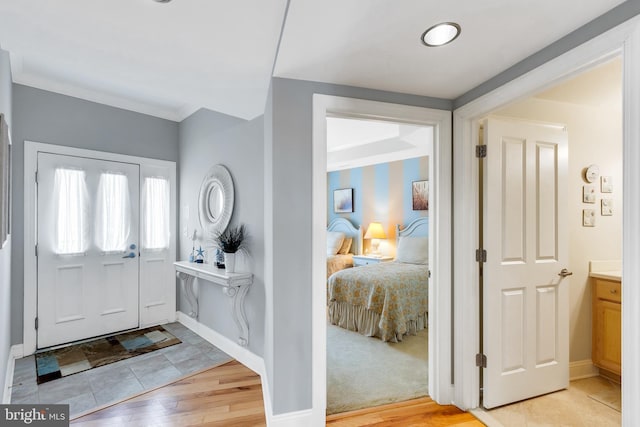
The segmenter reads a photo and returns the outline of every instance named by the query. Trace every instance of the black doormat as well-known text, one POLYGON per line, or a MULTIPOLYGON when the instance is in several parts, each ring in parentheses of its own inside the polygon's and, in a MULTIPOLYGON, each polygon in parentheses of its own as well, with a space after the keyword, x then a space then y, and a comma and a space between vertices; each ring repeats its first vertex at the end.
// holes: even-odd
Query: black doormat
POLYGON ((148 328, 114 335, 102 338, 36 354, 37 383, 41 384, 56 379, 146 353, 181 343, 180 340, 160 326, 148 328))

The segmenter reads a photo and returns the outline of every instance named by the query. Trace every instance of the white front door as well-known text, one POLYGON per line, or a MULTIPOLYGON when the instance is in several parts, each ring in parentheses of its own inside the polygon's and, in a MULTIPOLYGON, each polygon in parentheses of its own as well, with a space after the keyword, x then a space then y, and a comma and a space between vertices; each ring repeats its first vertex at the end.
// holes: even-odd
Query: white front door
POLYGON ((133 164, 38 152, 37 193, 37 324, 37 347, 41 348, 138 327, 139 265, 138 261, 139 187, 139 165, 133 164))
POLYGON ((483 407, 491 408, 568 387, 569 315, 568 311, 569 279, 558 274, 568 266, 567 185, 568 148, 566 131, 558 127, 489 118, 484 124, 484 141, 488 148, 484 166, 483 245, 487 252, 483 272, 483 351, 487 358, 483 376, 483 407))

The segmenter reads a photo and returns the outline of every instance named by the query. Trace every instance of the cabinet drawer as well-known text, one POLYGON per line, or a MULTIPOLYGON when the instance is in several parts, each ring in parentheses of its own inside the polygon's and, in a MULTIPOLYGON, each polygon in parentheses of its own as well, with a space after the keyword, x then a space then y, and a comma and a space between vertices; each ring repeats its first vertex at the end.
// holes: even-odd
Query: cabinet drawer
POLYGON ((615 302, 621 302, 621 283, 617 282, 602 280, 596 280, 595 286, 596 288, 596 297, 598 298, 615 302))

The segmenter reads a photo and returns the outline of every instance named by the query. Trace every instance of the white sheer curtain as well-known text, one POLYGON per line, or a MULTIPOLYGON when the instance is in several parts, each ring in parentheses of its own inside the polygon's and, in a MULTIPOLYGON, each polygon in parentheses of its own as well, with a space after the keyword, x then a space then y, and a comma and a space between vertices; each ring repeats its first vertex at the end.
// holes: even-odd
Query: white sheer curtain
POLYGON ((78 254, 86 251, 89 238, 88 215, 88 194, 85 170, 58 168, 54 174, 54 202, 55 222, 54 251, 59 254, 78 254))
POLYGON ((142 227, 143 231, 142 236, 142 246, 146 249, 164 249, 169 247, 170 233, 170 189, 168 179, 159 177, 147 177, 144 181, 142 199, 142 227))
POLYGON ((131 219, 131 210, 129 189, 127 176, 119 173, 106 172, 101 174, 99 180, 96 204, 95 233, 96 244, 103 252, 125 251, 130 233, 131 219))

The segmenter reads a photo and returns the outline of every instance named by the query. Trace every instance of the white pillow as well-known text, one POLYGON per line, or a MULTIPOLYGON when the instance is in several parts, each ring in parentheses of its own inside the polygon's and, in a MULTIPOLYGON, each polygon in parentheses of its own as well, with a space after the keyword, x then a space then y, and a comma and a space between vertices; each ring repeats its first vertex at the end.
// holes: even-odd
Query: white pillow
POLYGON ((344 255, 349 253, 351 246, 352 246, 353 238, 347 238, 345 237, 340 249, 339 248, 338 254, 344 255))
POLYGON ((400 237, 396 255, 396 261, 414 264, 428 264, 428 237, 400 237))
POLYGON ((333 232, 329 231, 327 234, 327 256, 336 255, 341 247, 345 236, 345 234, 341 232, 333 232))

